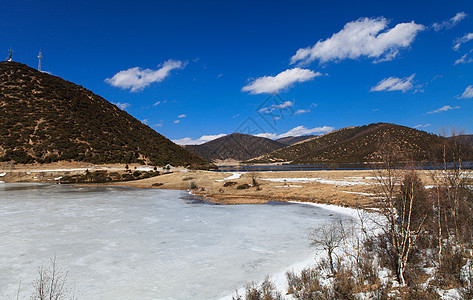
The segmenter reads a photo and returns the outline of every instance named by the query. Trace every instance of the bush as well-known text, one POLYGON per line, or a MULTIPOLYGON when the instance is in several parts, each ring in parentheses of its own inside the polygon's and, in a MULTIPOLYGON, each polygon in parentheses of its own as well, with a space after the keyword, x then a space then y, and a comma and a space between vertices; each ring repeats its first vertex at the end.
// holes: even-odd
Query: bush
POLYGON ((240 190, 245 189, 249 189, 250 185, 248 184, 242 184, 236 187, 238 188, 236 189, 240 190))
POLYGON ((247 284, 246 289, 245 296, 244 298, 237 293, 236 291, 236 295, 231 298, 234 300, 244 300, 242 299, 249 300, 283 300, 282 296, 276 289, 275 285, 270 281, 267 276, 265 279, 259 286, 254 282, 247 284))

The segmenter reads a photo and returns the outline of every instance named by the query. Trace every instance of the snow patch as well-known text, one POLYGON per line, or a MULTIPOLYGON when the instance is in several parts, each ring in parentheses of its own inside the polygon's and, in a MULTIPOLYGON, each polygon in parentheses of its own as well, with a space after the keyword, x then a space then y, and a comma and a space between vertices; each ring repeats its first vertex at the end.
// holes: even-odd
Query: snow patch
POLYGON ((231 173, 232 175, 228 177, 227 177, 222 180, 214 180, 217 182, 222 182, 228 180, 230 180, 239 179, 243 173, 241 172, 233 172, 231 173))

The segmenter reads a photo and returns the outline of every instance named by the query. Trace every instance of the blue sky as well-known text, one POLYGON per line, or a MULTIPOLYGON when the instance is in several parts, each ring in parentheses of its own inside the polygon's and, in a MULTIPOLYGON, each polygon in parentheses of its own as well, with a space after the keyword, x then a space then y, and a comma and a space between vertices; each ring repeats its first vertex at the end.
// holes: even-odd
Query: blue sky
POLYGON ((237 131, 275 138, 288 135, 317 134, 344 127, 380 122, 387 122, 419 128, 434 133, 454 129, 473 133, 473 1, 282 1, 25 1, 2 1, 0 12, 0 46, 6 58, 10 47, 14 50, 13 60, 37 67, 39 50, 43 53, 43 70, 83 86, 119 106, 163 135, 180 143, 199 143, 237 131))

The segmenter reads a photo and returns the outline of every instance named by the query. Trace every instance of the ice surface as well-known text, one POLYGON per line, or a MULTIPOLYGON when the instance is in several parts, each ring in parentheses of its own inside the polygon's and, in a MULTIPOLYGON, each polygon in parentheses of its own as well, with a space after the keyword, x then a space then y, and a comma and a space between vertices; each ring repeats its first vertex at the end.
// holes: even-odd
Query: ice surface
POLYGON ((0 292, 4 299, 16 299, 16 292, 21 279, 20 299, 28 299, 32 292, 31 284, 37 277, 37 269, 56 255, 58 265, 68 272, 67 280, 76 290, 80 299, 217 299, 230 294, 250 281, 260 281, 268 274, 278 274, 292 264, 309 260, 314 254, 307 241, 308 230, 320 224, 347 216, 321 207, 299 204, 237 205, 233 206, 194 204, 180 197, 187 194, 181 191, 111 187, 86 187, 50 184, 7 184, 0 185, 0 292))

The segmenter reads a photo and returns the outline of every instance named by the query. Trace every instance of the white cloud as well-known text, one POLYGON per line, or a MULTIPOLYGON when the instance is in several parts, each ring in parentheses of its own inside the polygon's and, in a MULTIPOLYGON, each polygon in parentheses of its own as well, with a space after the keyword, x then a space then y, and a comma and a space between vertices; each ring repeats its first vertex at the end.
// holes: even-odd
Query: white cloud
POLYGON ((450 29, 454 27, 455 26, 467 16, 467 14, 463 12, 459 12, 453 17, 448 20, 444 21, 440 23, 434 23, 432 26, 432 27, 435 31, 439 31, 445 29, 450 29))
POLYGON ((154 103, 153 106, 156 106, 160 104, 161 102, 162 101, 158 101, 154 103))
POLYGON ((183 69, 187 63, 182 61, 176 60, 168 60, 162 64, 160 68, 156 70, 146 69, 142 69, 138 67, 131 68, 127 70, 123 70, 117 73, 111 78, 105 79, 105 82, 109 83, 110 85, 124 89, 130 89, 132 92, 141 90, 143 89, 152 83, 156 82, 160 82, 169 76, 170 72, 175 69, 183 69))
POLYGON ((181 139, 171 140, 175 143, 181 145, 199 145, 210 141, 221 137, 226 136, 226 134, 218 134, 216 135, 204 135, 197 139, 192 139, 188 137, 186 137, 181 139))
POLYGON ((181 121, 179 120, 175 120, 174 123, 177 124, 181 121))
POLYGON ((269 138, 272 139, 276 139, 291 136, 299 136, 312 134, 317 133, 326 133, 334 130, 334 128, 329 126, 317 127, 309 129, 303 126, 298 126, 293 128, 285 133, 277 135, 278 134, 272 133, 261 133, 256 135, 256 136, 269 138))
POLYGON ((447 106, 444 106, 438 109, 431 111, 427 112, 427 114, 433 114, 447 111, 449 110, 458 109, 461 107, 457 106, 453 107, 449 105, 445 105, 447 106))
POLYGON ((118 102, 114 103, 111 104, 113 104, 120 108, 120 109, 125 110, 127 108, 132 104, 128 103, 125 103, 118 102))
POLYGON ((294 115, 298 115, 307 113, 311 111, 310 109, 298 109, 294 114, 294 115))
POLYGON ((184 118, 188 116, 186 114, 182 114, 176 117, 179 118, 184 118))
POLYGON ((473 85, 469 85, 471 86, 467 86, 465 90, 461 96, 458 98, 462 99, 473 98, 473 85))
POLYGON ((161 123, 157 123, 159 124, 150 125, 153 127, 162 127, 163 124, 161 123))
POLYGON ((147 125, 149 123, 149 119, 145 119, 141 121, 143 124, 147 125))
POLYGON ((463 37, 459 38, 456 39, 455 42, 453 49, 457 51, 458 51, 461 45, 471 40, 473 40, 473 33, 467 33, 469 34, 465 34, 463 37))
POLYGON ((407 23, 399 23, 393 28, 386 30, 389 21, 383 17, 377 18, 361 18, 356 21, 347 23, 342 30, 334 34, 328 39, 319 41, 313 46, 299 49, 291 59, 291 64, 300 63, 306 64, 318 60, 322 63, 335 60, 352 59, 356 59, 364 56, 381 61, 391 60, 395 58, 401 48, 409 47, 419 32, 425 29, 425 26, 413 22, 407 23))
POLYGON ((473 62, 473 58, 469 57, 469 56, 473 51, 473 49, 471 50, 460 58, 461 59, 456 60, 454 64, 456 65, 459 64, 464 64, 473 62))
POLYGON ((305 109, 298 109, 294 114, 294 115, 298 115, 308 113, 312 110, 310 108, 312 107, 316 108, 314 107, 317 107, 317 104, 313 103, 309 106, 309 108, 305 109))
POLYGON ((292 107, 294 104, 293 102, 289 101, 285 101, 284 103, 280 104, 274 104, 268 107, 263 108, 259 110, 259 112, 266 113, 270 113, 276 110, 282 110, 286 108, 292 107))
POLYGON ((414 74, 409 77, 402 78, 392 77, 386 78, 382 80, 375 86, 370 89, 370 91, 400 91, 405 92, 413 88, 413 81, 415 74, 414 74))
POLYGON ((413 127, 415 128, 425 128, 431 126, 431 124, 425 124, 423 125, 417 125, 413 127))
POLYGON ((292 69, 288 69, 282 72, 275 76, 266 76, 258 78, 254 80, 250 83, 242 88, 242 91, 247 92, 251 94, 263 94, 261 93, 271 94, 280 92, 280 91, 288 88, 297 82, 301 83, 312 79, 315 77, 321 76, 323 75, 319 72, 316 73, 312 71, 307 69, 302 69, 297 67, 292 69))

